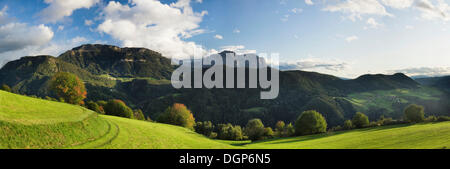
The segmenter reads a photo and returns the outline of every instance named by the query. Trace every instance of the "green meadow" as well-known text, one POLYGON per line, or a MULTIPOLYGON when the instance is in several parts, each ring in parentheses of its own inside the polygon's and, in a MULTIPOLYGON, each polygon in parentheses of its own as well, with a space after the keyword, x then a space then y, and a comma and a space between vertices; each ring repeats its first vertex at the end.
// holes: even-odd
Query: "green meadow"
POLYGON ((67 104, 28 97, 0 91, 0 149, 7 149, 66 149, 93 149, 97 148, 104 149, 233 149, 237 148, 256 149, 416 149, 420 148, 431 149, 450 148, 450 122, 428 123, 409 125, 401 125, 385 126, 307 136, 266 140, 257 142, 212 140, 185 128, 170 125, 102 115, 96 113, 81 107, 67 104))

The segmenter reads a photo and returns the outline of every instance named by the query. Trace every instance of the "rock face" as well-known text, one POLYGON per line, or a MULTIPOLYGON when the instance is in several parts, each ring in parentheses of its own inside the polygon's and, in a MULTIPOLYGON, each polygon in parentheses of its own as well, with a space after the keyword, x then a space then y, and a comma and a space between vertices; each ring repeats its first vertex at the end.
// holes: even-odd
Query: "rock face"
POLYGON ((68 51, 59 56, 58 59, 78 66, 96 75, 108 74, 113 76, 122 77, 151 77, 157 79, 166 79, 170 78, 171 72, 175 69, 171 64, 171 60, 162 56, 160 53, 148 49, 140 48, 120 48, 115 46, 105 45, 84 45, 68 51))

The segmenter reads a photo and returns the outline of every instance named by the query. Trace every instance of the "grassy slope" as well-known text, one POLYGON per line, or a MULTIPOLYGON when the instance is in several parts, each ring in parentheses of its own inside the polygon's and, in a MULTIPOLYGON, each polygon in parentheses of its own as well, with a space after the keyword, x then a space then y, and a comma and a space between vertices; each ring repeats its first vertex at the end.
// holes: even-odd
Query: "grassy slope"
POLYGON ((99 116, 92 112, 76 106, 26 97, 0 91, 0 148, 124 148, 155 149, 153 148, 180 149, 192 148, 197 149, 222 148, 248 148, 252 149, 265 148, 281 149, 314 148, 356 148, 360 149, 369 148, 450 148, 450 122, 409 125, 386 126, 375 128, 339 132, 328 134, 276 139, 248 144, 248 141, 222 141, 212 140, 181 127, 108 116, 99 116))
POLYGON ((350 101, 359 111, 366 112, 369 107, 379 107, 384 108, 390 111, 394 111, 392 105, 392 104, 396 102, 403 103, 408 103, 409 99, 413 98, 417 99, 426 100, 439 100, 439 98, 443 93, 436 89, 428 87, 423 87, 416 89, 406 89, 386 90, 382 90, 367 92, 358 93, 350 94, 346 99, 350 101))
POLYGON ((245 148, 257 149, 261 148, 272 149, 410 149, 412 148, 417 149, 422 148, 426 149, 445 148, 450 148, 450 122, 443 122, 439 123, 434 123, 410 125, 405 125, 385 126, 374 128, 362 129, 349 131, 337 132, 333 134, 325 134, 278 139, 266 141, 245 145, 245 148))
POLYGON ((27 97, 6 92, 0 91, 0 148, 63 148, 81 144, 94 140, 102 136, 108 131, 109 127, 108 122, 102 119, 95 113, 86 109, 77 106, 27 97))
POLYGON ((221 149, 226 148, 233 148, 232 146, 214 141, 185 128, 164 124, 133 120, 123 118, 108 116, 104 116, 102 117, 118 125, 120 129, 118 136, 110 143, 97 148, 119 148, 144 149, 187 149, 191 148, 198 149, 204 149, 217 148, 221 149))
POLYGON ((170 125, 140 121, 116 117, 106 116, 99 116, 95 113, 86 109, 77 106, 27 97, 6 92, 0 91, 0 148, 140 148, 144 149, 159 148, 233 148, 230 145, 213 141, 203 136, 184 128, 170 125))

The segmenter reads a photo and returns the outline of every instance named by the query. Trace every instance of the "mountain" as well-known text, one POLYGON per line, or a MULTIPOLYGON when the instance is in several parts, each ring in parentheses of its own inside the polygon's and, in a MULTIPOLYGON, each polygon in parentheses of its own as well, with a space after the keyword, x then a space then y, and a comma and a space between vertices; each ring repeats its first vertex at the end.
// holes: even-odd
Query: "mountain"
MULTIPOLYGON (((154 119, 169 106, 175 102, 182 103, 191 109, 197 121, 211 121, 215 123, 229 123, 245 125, 250 118, 260 118, 267 126, 272 126, 279 120, 293 122, 302 111, 314 109, 322 113, 330 126, 341 125, 344 120, 351 118, 356 111, 363 110, 376 113, 368 117, 377 118, 381 115, 389 116, 395 109, 389 109, 379 112, 380 107, 372 107, 368 108, 350 96, 365 92, 397 90, 405 90, 412 91, 422 88, 420 84, 403 74, 385 75, 364 75, 356 79, 346 80, 333 76, 314 72, 296 71, 280 71, 280 90, 278 98, 271 100, 260 100, 261 88, 252 89, 174 89, 170 82, 170 77, 176 66, 171 65, 171 60, 152 50, 141 48, 123 48, 107 45, 84 45, 72 49, 62 54, 58 57, 47 56, 25 57, 8 63, 0 69, 0 84, 6 84, 12 87, 14 92, 42 97, 47 96, 55 97, 52 93, 47 91, 47 82, 54 73, 61 71, 75 73, 85 82, 88 92, 87 100, 98 100, 121 99, 133 108, 142 109, 146 115, 154 119)), ((424 101, 409 95, 403 99, 409 101, 401 104, 418 103, 424 101)), ((234 52, 227 51, 220 53, 225 59, 225 54, 234 52)), ((246 67, 247 73, 251 67, 246 67)), ((397 105, 393 103, 388 106, 397 105)))
POLYGON ((120 48, 115 46, 105 45, 100 45, 84 45, 68 51, 59 56, 58 59, 75 65, 96 75, 108 74, 112 76, 121 77, 151 77, 157 79, 169 79, 174 68, 171 64, 171 60, 163 56, 159 53, 148 49, 140 48, 120 48))
POLYGON ((417 82, 423 85, 436 87, 447 91, 450 92, 450 76, 445 76, 441 77, 437 77, 421 78, 416 79, 417 82))

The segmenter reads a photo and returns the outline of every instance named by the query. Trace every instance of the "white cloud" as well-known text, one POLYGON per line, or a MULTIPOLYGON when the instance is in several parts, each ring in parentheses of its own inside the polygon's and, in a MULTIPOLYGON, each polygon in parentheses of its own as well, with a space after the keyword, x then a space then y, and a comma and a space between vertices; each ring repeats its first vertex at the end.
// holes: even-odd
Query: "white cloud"
POLYGON ((7 13, 8 6, 4 6, 0 11, 0 24, 2 24, 7 23, 9 19, 8 20, 7 13))
POLYGON ((387 6, 394 8, 400 9, 407 8, 411 7, 414 1, 415 0, 381 0, 382 3, 387 6))
POLYGON ((404 73, 408 75, 409 76, 441 76, 450 75, 450 67, 420 67, 416 68, 408 68, 404 69, 394 70, 387 71, 387 73, 404 73))
POLYGON ((308 5, 313 5, 315 4, 311 1, 313 0, 305 0, 305 3, 308 5))
POLYGON ((348 65, 347 63, 341 61, 335 60, 322 59, 320 58, 312 57, 310 58, 297 60, 295 61, 280 62, 279 66, 281 70, 302 70, 309 71, 330 72, 334 72, 341 71, 345 69, 347 69, 348 65))
POLYGON ((43 45, 49 42, 53 38, 54 34, 52 30, 48 27, 44 25, 32 26, 28 26, 27 24, 23 23, 11 22, 13 23, 8 23, 0 26, 0 53, 11 51, 18 50, 31 46, 38 46, 43 45))
POLYGON ((45 22, 50 23, 55 23, 65 18, 63 17, 71 16, 73 12, 74 11, 78 9, 85 8, 89 8, 101 1, 99 0, 44 0, 45 3, 49 4, 49 6, 41 11, 39 14, 45 22))
POLYGON ((216 39, 222 40, 223 38, 223 36, 218 34, 213 37, 216 39))
POLYGON ((369 26, 370 28, 374 28, 375 29, 381 26, 381 24, 377 22, 374 18, 369 18, 366 22, 369 26))
POLYGON ((239 33, 242 32, 238 29, 235 29, 234 28, 233 33, 239 33))
POLYGON ((21 57, 26 56, 47 55, 58 56, 64 52, 71 49, 76 46, 78 46, 84 43, 88 43, 89 42, 86 38, 82 37, 76 37, 74 38, 69 40, 53 42, 50 42, 44 45, 38 46, 29 46, 20 50, 10 51, 4 53, 0 53, 0 67, 1 67, 8 62, 14 60, 18 59, 21 57))
POLYGON ((84 23, 86 26, 90 26, 93 25, 94 22, 91 20, 85 20, 84 23))
POLYGON ((83 37, 78 36, 74 38, 70 41, 74 44, 81 44, 84 43, 89 41, 87 39, 83 37))
POLYGON ((435 4, 432 3, 428 0, 417 0, 416 4, 415 5, 418 10, 421 11, 421 18, 428 20, 439 20, 446 21, 444 22, 450 21, 450 6, 443 0, 435 0, 438 2, 435 4))
POLYGON ((389 16, 393 16, 392 14, 388 13, 383 5, 378 2, 378 0, 346 0, 345 2, 341 2, 331 5, 326 6, 328 7, 323 8, 324 11, 335 12, 340 12, 348 15, 348 18, 355 22, 356 18, 361 20, 363 15, 370 15, 389 16))
POLYGON ((350 36, 344 39, 349 43, 351 42, 359 39, 357 36, 350 36))
POLYGON ((123 5, 118 2, 112 1, 103 9, 103 17, 104 21, 96 28, 100 31, 110 35, 114 38, 120 40, 123 46, 132 47, 144 47, 161 52, 164 56, 178 58, 188 58, 195 53, 209 53, 203 47, 193 42, 187 42, 182 38, 188 38, 203 32, 204 30, 199 29, 199 24, 202 20, 203 16, 207 14, 206 10, 200 13, 194 12, 190 4, 192 0, 179 0, 175 3, 167 4, 163 4, 159 1, 155 0, 132 0, 127 4, 123 5))
POLYGON ((298 14, 304 11, 302 10, 304 9, 298 8, 294 8, 289 11, 295 14, 298 14))
POLYGON ((246 47, 242 45, 237 45, 233 46, 223 46, 221 47, 221 51, 232 51, 239 55, 246 54, 255 54, 257 53, 256 50, 252 50, 246 49, 246 47))

